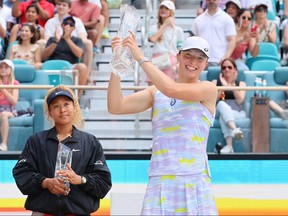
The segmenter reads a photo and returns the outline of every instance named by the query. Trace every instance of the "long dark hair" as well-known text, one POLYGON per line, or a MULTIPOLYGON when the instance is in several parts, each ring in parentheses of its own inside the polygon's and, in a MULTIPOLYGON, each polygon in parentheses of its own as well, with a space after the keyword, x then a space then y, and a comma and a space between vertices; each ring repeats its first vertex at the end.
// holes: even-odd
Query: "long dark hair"
POLYGON ((236 64, 234 60, 235 59, 230 58, 227 58, 223 59, 220 65, 221 69, 222 72, 222 67, 225 61, 230 61, 234 68, 238 71, 237 65, 236 64))
MULTIPOLYGON (((34 8, 36 10, 36 14, 39 15, 40 11, 37 5, 35 4, 33 4, 29 5, 26 9, 26 14, 27 12, 30 8, 34 8)), ((38 25, 38 17, 35 21, 36 25, 38 25)))
MULTIPOLYGON (((27 24, 23 24, 20 30, 21 31, 24 26, 28 26, 31 32, 32 34, 33 32, 33 36, 30 40, 30 43, 33 44, 35 44, 37 40, 37 34, 35 26, 32 24, 25 23, 27 24)), ((19 37, 19 44, 22 44, 22 39, 23 38, 19 37)))

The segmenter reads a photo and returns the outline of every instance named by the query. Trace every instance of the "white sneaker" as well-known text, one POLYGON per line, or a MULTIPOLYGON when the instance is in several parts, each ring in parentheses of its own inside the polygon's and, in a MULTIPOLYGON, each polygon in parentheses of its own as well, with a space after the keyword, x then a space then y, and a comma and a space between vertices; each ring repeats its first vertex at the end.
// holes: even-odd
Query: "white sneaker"
POLYGON ((220 153, 228 154, 229 153, 234 153, 234 150, 232 146, 228 145, 224 146, 220 151, 220 153))
POLYGON ((288 120, 288 110, 283 110, 280 114, 280 115, 284 120, 288 120))
POLYGON ((0 146, 0 151, 7 151, 7 145, 2 143, 0 146))
POLYGON ((237 128, 233 130, 234 138, 237 140, 243 139, 244 137, 243 133, 240 128, 237 128))

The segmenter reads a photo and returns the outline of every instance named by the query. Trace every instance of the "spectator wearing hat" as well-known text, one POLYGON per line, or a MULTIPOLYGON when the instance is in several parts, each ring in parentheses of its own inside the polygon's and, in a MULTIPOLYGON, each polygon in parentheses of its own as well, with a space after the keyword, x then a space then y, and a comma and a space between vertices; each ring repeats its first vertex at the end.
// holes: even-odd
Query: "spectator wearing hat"
MULTIPOLYGON (((72 36, 72 32, 75 30, 75 26, 76 22, 72 16, 70 16, 63 19, 61 27, 62 27, 63 32, 62 36, 57 30, 54 35, 54 36, 49 38, 45 48, 43 56, 44 60, 49 60, 58 59, 65 60, 73 64, 73 68, 79 70, 79 76, 78 85, 86 85, 88 80, 88 71, 86 65, 77 61, 81 58, 83 54, 84 46, 83 41, 79 38, 72 36)), ((79 98, 82 94, 84 90, 79 90, 79 98)))
POLYGON ((49 89, 44 101, 44 110, 47 117, 54 125, 51 129, 35 133, 29 137, 21 154, 17 163, 13 169, 13 176, 19 189, 23 194, 28 195, 24 206, 28 210, 33 211, 32 215, 68 215, 89 215, 96 211, 100 205, 100 199, 103 199, 110 189, 112 185, 110 172, 106 162, 102 146, 96 137, 81 130, 83 119, 78 101, 72 90, 62 85, 49 89), (57 156, 61 154, 61 149, 65 149, 72 154, 72 158, 71 163, 64 163, 65 168, 61 169, 56 167, 57 161, 57 156))
POLYGON ((217 89, 215 84, 207 81, 200 81, 199 77, 201 73, 207 65, 210 51, 208 42, 202 38, 195 36, 185 39, 177 55, 177 59, 179 63, 179 74, 176 82, 170 78, 151 63, 149 59, 142 54, 137 44, 135 35, 131 32, 131 37, 127 37, 123 41, 118 37, 113 38, 112 43, 112 49, 120 45, 131 48, 133 58, 137 61, 154 85, 149 87, 142 91, 131 95, 123 96, 121 92, 121 79, 111 72, 108 90, 108 111, 113 114, 131 114, 141 112, 153 107, 154 110, 152 122, 153 126, 153 138, 152 155, 149 170, 149 180, 144 199, 141 215, 175 215, 179 211, 183 215, 218 215, 218 213, 213 196, 211 180, 207 159, 206 147, 210 128, 214 120, 216 97, 217 99, 217 89), (203 193, 196 192, 201 190, 203 193))
POLYGON ((263 4, 258 4, 260 5, 256 5, 254 9, 255 21, 255 25, 257 25, 259 34, 259 42, 270 42, 275 44, 276 42, 277 37, 276 30, 276 22, 271 20, 268 20, 267 17, 267 5, 263 4))
POLYGON ((206 0, 208 8, 203 14, 199 15, 194 21, 192 25, 192 31, 194 35, 199 36, 207 40, 211 47, 210 56, 208 61, 210 66, 219 65, 223 59, 230 57, 235 48, 236 42, 236 31, 235 24, 232 18, 218 6, 220 1, 221 0, 206 0))
MULTIPOLYGON (((184 39, 184 33, 181 27, 175 25, 174 12, 175 14, 175 5, 172 1, 167 0, 160 2, 158 13, 158 24, 150 26, 148 33, 150 43, 151 42, 154 44, 152 58, 160 56, 164 54, 169 53, 170 61, 172 65, 166 68, 161 68, 162 71, 174 80, 177 78, 177 62, 176 55, 178 52, 177 46, 180 46, 184 39)), ((152 83, 148 76, 146 80, 150 86, 152 83)))
POLYGON ((243 8, 247 8, 253 11, 257 5, 261 4, 265 4, 266 5, 268 10, 274 13, 273 10, 272 0, 241 0, 242 6, 243 8))
MULTIPOLYGON (((0 130, 1 134, 2 142, 0 145, 0 151, 7 151, 8 149, 8 145, 9 125, 9 118, 11 118, 17 116, 17 112, 15 107, 18 100, 19 93, 19 89, 14 89, 8 88, 10 89, 1 88, 0 91, 0 115, 1 125, 0 130)), ((12 61, 8 59, 3 59, 5 60, 0 61, 0 86, 7 85, 19 85, 19 81, 15 80, 14 71, 14 65, 12 61)))
POLYGON ((236 40, 236 46, 231 56, 232 59, 234 59, 238 69, 242 69, 244 71, 248 71, 249 69, 247 65, 245 63, 242 58, 243 55, 246 51, 248 49, 252 56, 256 58, 259 53, 259 32, 256 30, 255 26, 252 26, 252 21, 253 17, 252 13, 249 9, 245 9, 243 8, 238 11, 237 17, 236 28, 237 33, 236 40))
MULTIPOLYGON (((41 41, 41 46, 42 50, 44 50, 46 45, 47 40, 54 35, 56 31, 59 31, 59 34, 62 34, 63 32, 61 25, 62 22, 65 17, 70 16, 69 14, 71 7, 71 0, 58 0, 56 5, 57 9, 57 16, 55 16, 47 21, 46 26, 45 24, 44 40, 41 41)), ((76 37, 81 38, 84 44, 84 49, 83 58, 80 60, 87 66, 88 70, 89 74, 92 68, 93 54, 93 45, 91 40, 87 38, 88 35, 83 23, 80 18, 74 17, 73 18, 75 21, 75 28, 72 32, 71 35, 76 37)))
POLYGON ((241 3, 239 0, 230 0, 228 1, 227 1, 225 9, 226 13, 230 15, 233 19, 236 24, 237 21, 237 15, 238 11, 242 8, 241 3))

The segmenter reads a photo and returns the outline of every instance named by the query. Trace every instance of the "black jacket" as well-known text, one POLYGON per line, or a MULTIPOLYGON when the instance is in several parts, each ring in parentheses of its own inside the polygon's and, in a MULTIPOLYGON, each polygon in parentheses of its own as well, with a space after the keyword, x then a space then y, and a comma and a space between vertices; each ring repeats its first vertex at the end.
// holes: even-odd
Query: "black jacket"
POLYGON ((25 205, 26 209, 43 213, 57 215, 65 215, 69 214, 82 215, 90 215, 90 213, 96 211, 99 207, 100 199, 104 198, 112 186, 110 172, 107 166, 103 150, 101 145, 95 136, 79 130, 74 127, 72 137, 68 137, 61 142, 73 150, 72 167, 76 174, 86 177, 88 183, 81 185, 74 185, 70 184, 70 191, 68 196, 58 196, 51 193, 46 189, 42 189, 42 183, 45 178, 54 178, 58 144, 55 128, 48 130, 36 133, 29 138, 22 153, 17 163, 13 169, 13 175, 18 187, 23 194, 28 196, 25 205))

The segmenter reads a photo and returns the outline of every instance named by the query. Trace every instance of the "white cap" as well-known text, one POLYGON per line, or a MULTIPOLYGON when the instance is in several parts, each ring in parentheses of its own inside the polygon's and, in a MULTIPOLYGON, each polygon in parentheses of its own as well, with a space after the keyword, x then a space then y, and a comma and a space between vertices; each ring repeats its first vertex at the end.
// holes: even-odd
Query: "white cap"
POLYGON ((174 13, 175 9, 175 5, 172 1, 168 0, 165 0, 161 2, 159 6, 159 7, 163 5, 167 7, 168 9, 173 11, 174 13))
POLYGON ((10 68, 11 66, 12 71, 14 71, 14 64, 11 60, 7 59, 4 59, 0 61, 0 65, 3 63, 7 64, 10 68))
POLYGON ((226 10, 228 6, 230 3, 234 3, 237 7, 238 6, 239 9, 243 8, 242 7, 241 2, 238 0, 230 0, 226 2, 226 10))
POLYGON ((204 39, 200 37, 196 36, 194 36, 186 38, 182 44, 180 51, 181 50, 197 49, 201 50, 209 59, 210 48, 209 43, 204 39))

